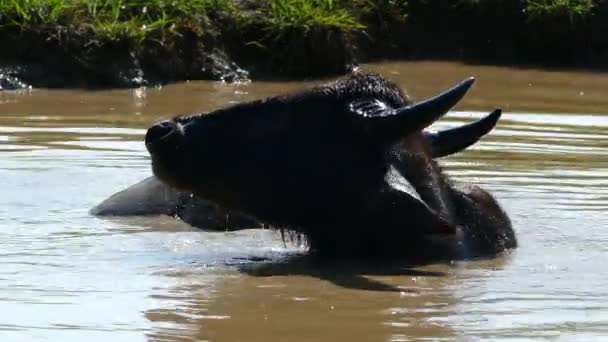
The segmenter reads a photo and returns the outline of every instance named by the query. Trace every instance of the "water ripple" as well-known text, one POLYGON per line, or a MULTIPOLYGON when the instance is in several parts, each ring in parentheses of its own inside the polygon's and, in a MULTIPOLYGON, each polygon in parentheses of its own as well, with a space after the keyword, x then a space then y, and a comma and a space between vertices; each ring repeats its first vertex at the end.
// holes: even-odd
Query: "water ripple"
MULTIPOLYGON (((244 264, 282 264, 287 257, 302 250, 284 245, 278 236, 263 230, 232 233, 202 233, 171 218, 138 218, 107 220, 91 217, 86 211, 108 195, 150 175, 149 158, 142 143, 144 123, 134 128, 112 128, 113 116, 101 125, 89 128, 86 116, 72 116, 69 128, 60 116, 31 115, 21 124, 7 116, 0 118, 0 170, 6 195, 0 201, 0 264, 0 311, 11 314, 0 317, 0 333, 7 336, 51 336, 58 340, 69 340, 67 333, 81 332, 98 340, 154 340, 161 341, 222 339, 241 338, 246 330, 270 340, 298 331, 303 338, 329 332, 344 335, 335 340, 378 340, 379 335, 388 341, 463 340, 469 338, 485 340, 575 338, 582 330, 587 338, 608 334, 608 281, 603 271, 608 245, 607 217, 608 207, 608 116, 588 115, 506 113, 494 132, 465 152, 440 160, 447 172, 457 180, 472 181, 493 191, 510 214, 519 236, 521 247, 503 259, 447 265, 430 265, 436 268, 426 274, 446 274, 439 276, 383 276, 377 281, 391 284, 400 291, 390 293, 340 288, 360 275, 342 275, 338 282, 331 271, 271 276, 245 276, 236 270, 244 264)), ((454 127, 485 115, 480 113, 453 112, 432 128, 454 127)))

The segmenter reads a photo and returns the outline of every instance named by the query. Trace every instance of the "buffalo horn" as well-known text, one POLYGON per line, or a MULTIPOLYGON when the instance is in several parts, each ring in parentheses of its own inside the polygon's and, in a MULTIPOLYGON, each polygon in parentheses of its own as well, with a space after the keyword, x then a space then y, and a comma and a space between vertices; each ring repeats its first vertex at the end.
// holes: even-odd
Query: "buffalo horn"
POLYGON ((354 104, 350 109, 360 114, 360 117, 364 119, 364 125, 369 132, 389 139, 389 140, 402 137, 408 133, 421 130, 429 126, 449 111, 466 93, 474 82, 474 78, 470 77, 448 90, 438 95, 415 104, 395 109, 379 103, 370 103, 371 110, 364 105, 354 104), (365 114, 371 111, 376 112, 372 115, 365 114))
POLYGON ((497 109, 488 115, 477 121, 458 127, 435 132, 424 132, 424 135, 431 145, 433 158, 438 158, 450 155, 461 151, 474 144, 482 137, 491 131, 495 126, 501 115, 501 109, 497 109))

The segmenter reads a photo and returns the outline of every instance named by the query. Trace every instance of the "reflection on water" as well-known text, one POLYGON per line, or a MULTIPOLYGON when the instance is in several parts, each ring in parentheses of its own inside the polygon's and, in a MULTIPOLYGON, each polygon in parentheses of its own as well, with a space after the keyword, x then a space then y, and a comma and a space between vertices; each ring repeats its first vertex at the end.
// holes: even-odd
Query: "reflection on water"
POLYGON ((496 194, 512 218, 522 246, 511 254, 492 260, 464 262, 448 265, 409 266, 398 262, 380 265, 326 264, 301 256, 302 249, 282 242, 279 235, 261 229, 221 234, 200 232, 170 217, 98 219, 87 214, 89 209, 110 194, 150 175, 149 161, 141 140, 146 126, 162 117, 205 110, 302 87, 302 83, 259 83, 231 85, 209 82, 194 82, 154 89, 89 92, 58 90, 35 90, 23 93, 0 93, 0 174, 3 193, 0 208, 0 341, 79 341, 83 340, 150 341, 335 341, 490 340, 531 339, 598 340, 608 334, 608 273, 604 272, 608 250, 608 108, 608 75, 560 73, 440 64, 418 63, 371 66, 407 87, 416 98, 422 98, 471 74, 479 81, 460 106, 434 128, 450 127, 469 121, 500 105, 507 110, 495 132, 467 152, 441 160, 452 176, 482 184, 496 194))

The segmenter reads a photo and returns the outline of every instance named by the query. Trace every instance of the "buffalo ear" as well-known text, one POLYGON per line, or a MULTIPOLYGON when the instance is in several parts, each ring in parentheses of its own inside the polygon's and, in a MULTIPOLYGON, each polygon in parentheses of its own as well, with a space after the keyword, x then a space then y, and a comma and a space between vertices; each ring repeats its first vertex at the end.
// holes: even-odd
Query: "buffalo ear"
POLYGON ((357 125, 368 135, 390 141, 396 140, 413 132, 421 130, 429 126, 445 114, 454 106, 458 103, 470 88, 474 82, 474 78, 471 77, 446 91, 425 101, 399 108, 392 107, 382 100, 374 98, 361 99, 348 103, 347 110, 354 115, 354 119, 357 125))
POLYGON ((432 151, 432 157, 438 158, 450 155, 464 150, 477 142, 494 128, 501 116, 501 109, 497 109, 488 115, 477 121, 461 126, 436 132, 424 132, 424 136, 430 144, 432 151))

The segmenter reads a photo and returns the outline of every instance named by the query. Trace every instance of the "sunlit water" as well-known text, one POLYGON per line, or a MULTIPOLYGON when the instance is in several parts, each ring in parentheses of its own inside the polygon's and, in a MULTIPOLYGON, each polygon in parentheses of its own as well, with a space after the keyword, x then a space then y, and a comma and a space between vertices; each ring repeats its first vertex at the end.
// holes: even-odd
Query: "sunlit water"
POLYGON ((497 259, 409 268, 404 265, 321 264, 296 256, 302 251, 269 231, 253 230, 230 233, 205 233, 168 217, 103 219, 90 216, 87 210, 108 196, 152 174, 142 139, 146 127, 155 120, 176 114, 201 111, 303 87, 302 83, 259 83, 236 85, 196 82, 151 89, 93 92, 36 90, 24 93, 0 93, 0 341, 286 341, 541 340, 587 341, 608 339, 608 75, 566 73, 422 63, 375 65, 376 69, 408 88, 417 98, 425 97, 471 74, 478 76, 477 85, 457 109, 438 124, 438 128, 461 124, 483 114, 464 110, 489 111, 499 105, 507 111, 493 133, 465 153, 442 160, 450 176, 483 185, 497 196, 513 220, 521 248, 497 259))

